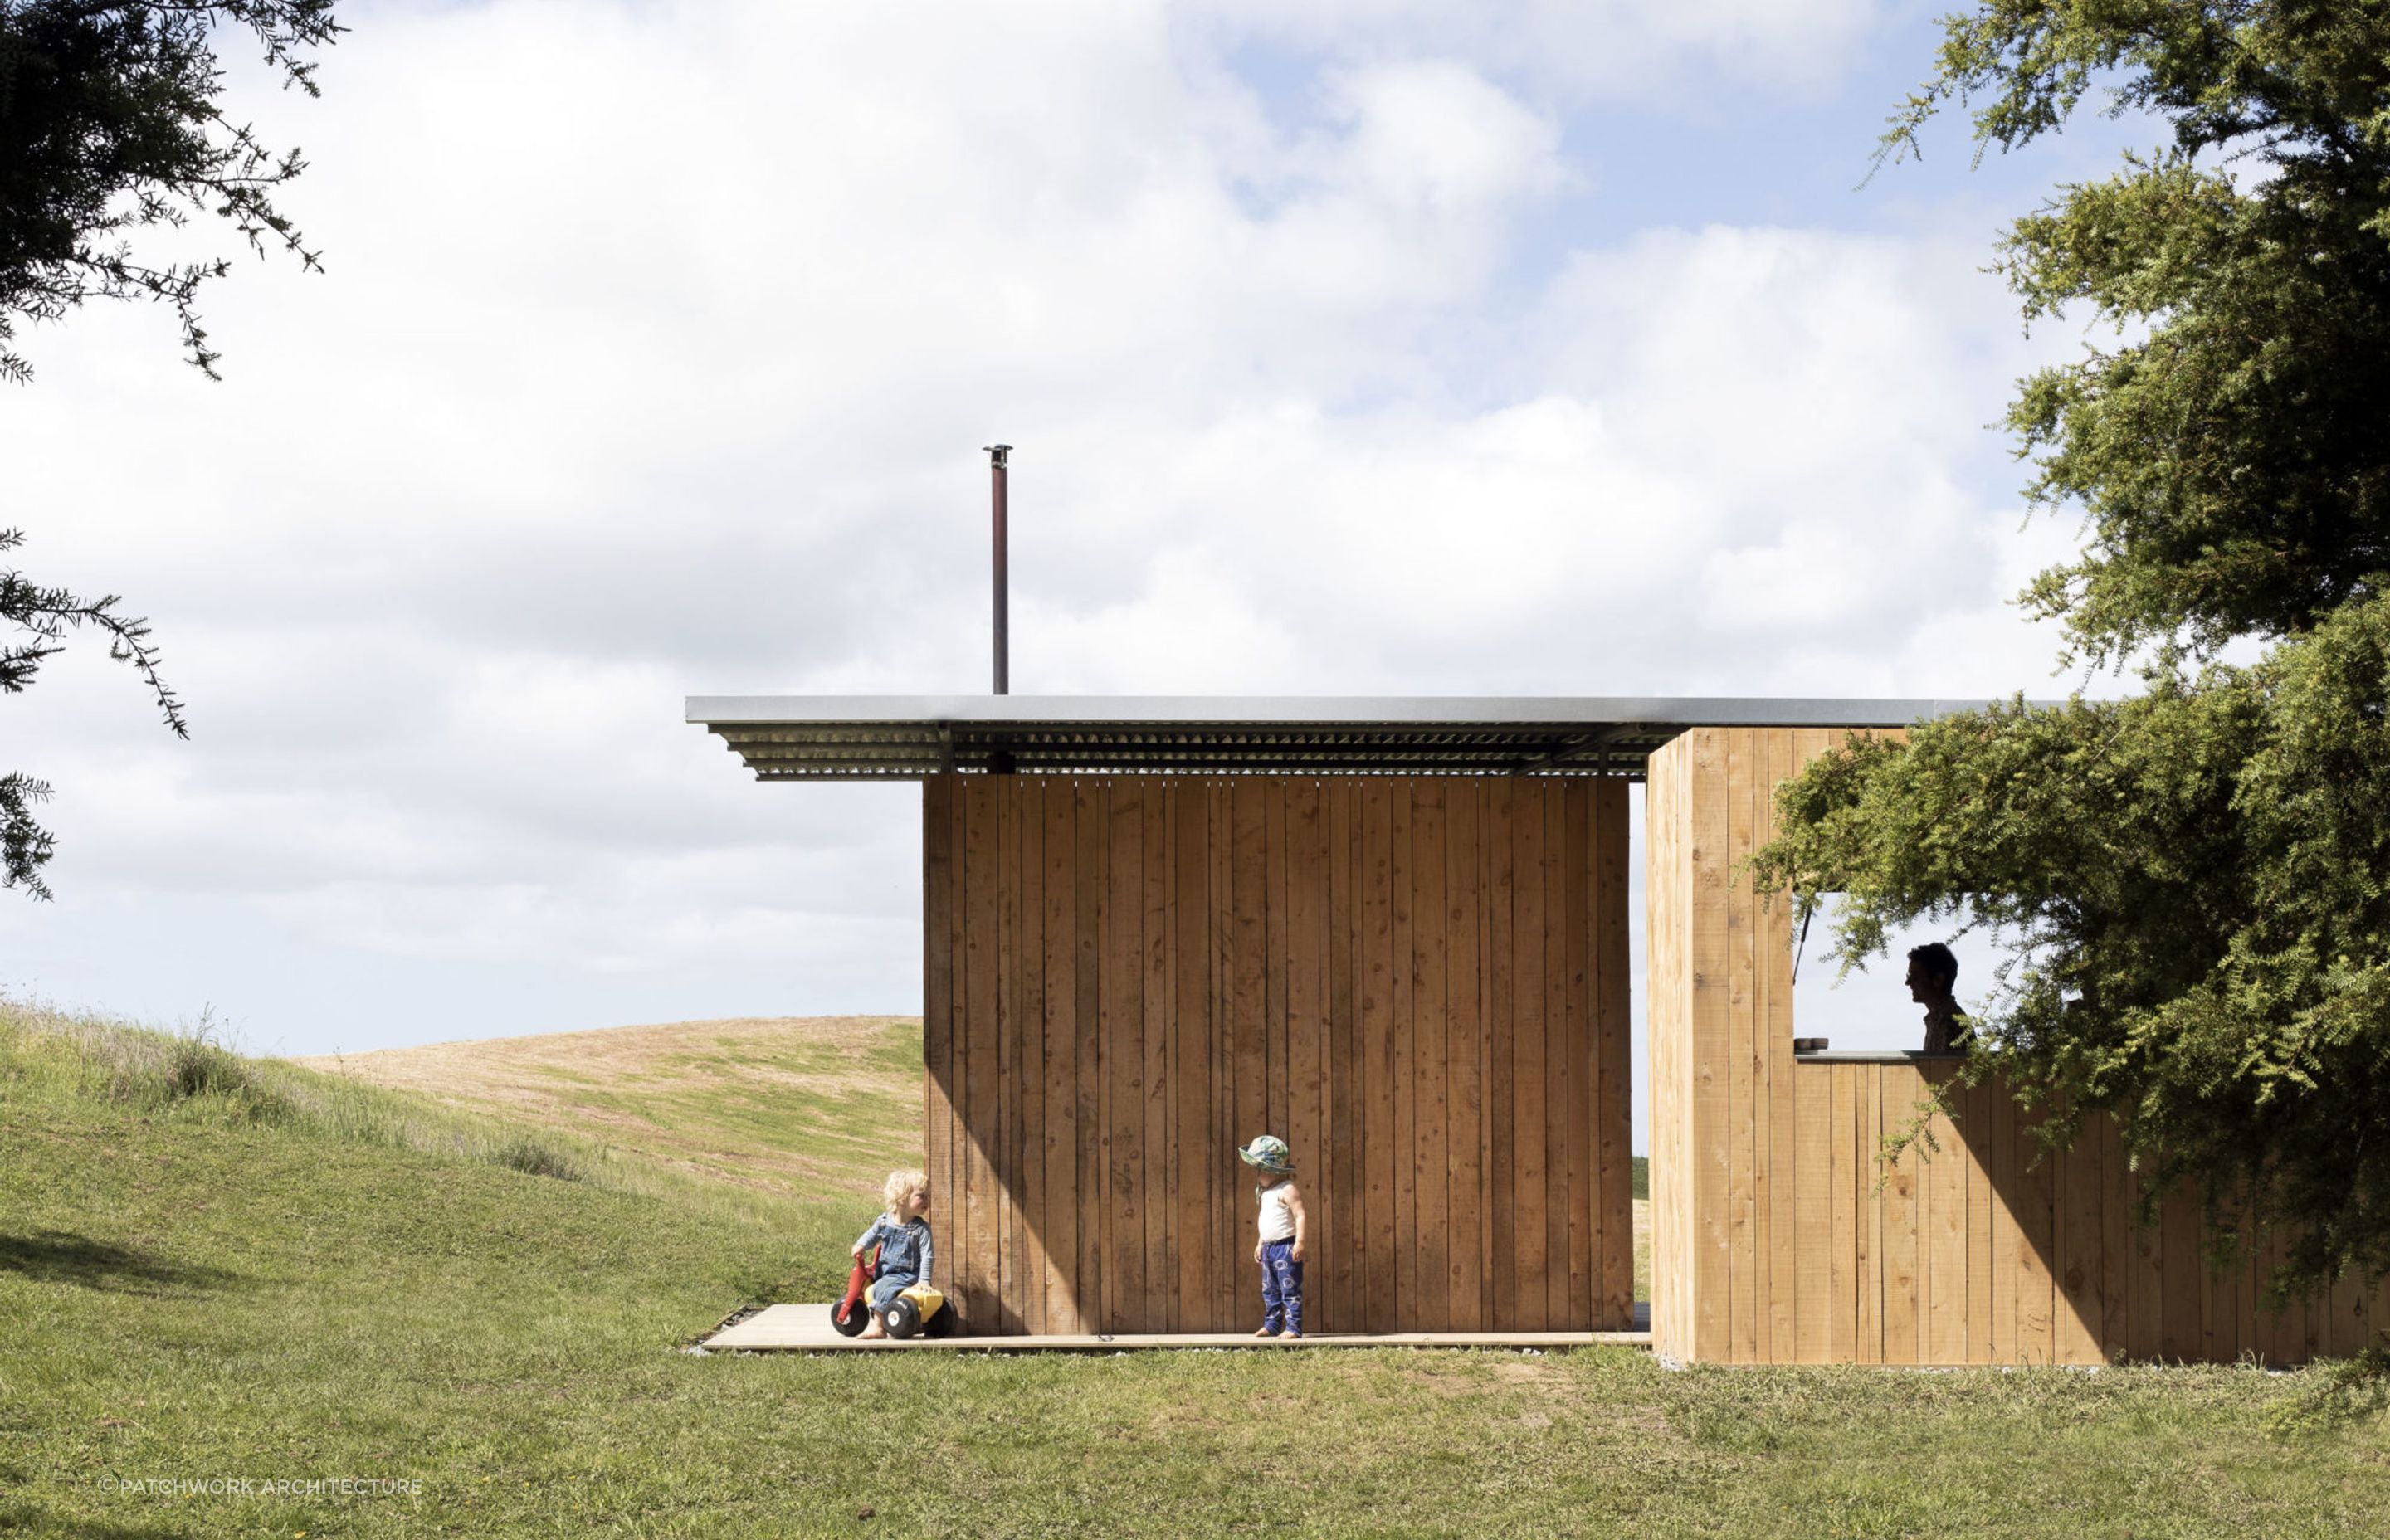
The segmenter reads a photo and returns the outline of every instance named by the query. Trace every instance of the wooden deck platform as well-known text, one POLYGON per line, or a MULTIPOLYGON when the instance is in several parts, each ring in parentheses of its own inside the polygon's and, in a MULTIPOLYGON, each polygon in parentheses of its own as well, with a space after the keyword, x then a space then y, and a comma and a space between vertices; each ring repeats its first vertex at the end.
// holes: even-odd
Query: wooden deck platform
POLYGON ((868 1341, 839 1336, 829 1323, 829 1303, 772 1305, 710 1336, 700 1345, 711 1351, 841 1352, 844 1351, 1111 1352, 1150 1349, 1250 1349, 1420 1347, 1565 1350, 1603 1344, 1651 1348, 1649 1304, 1636 1304, 1636 1330, 1607 1332, 1510 1332, 1348 1334, 1310 1334, 1296 1341, 1226 1333, 968 1337, 868 1341))

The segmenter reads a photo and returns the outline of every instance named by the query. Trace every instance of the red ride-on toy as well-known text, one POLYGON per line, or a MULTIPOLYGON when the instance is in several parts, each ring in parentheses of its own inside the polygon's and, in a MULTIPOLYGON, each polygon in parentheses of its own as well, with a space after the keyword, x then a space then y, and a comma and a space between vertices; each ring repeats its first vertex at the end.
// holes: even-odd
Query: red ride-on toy
MULTIPOLYGON (((901 1340, 918 1335, 937 1338, 952 1336, 956 1329, 956 1311, 947 1305, 939 1290, 918 1283, 903 1290, 890 1304, 883 1324, 890 1337, 901 1340)), ((867 1328, 872 1313, 867 1291, 878 1276, 880 1248, 874 1246, 856 1259, 844 1298, 830 1307, 832 1328, 843 1336, 857 1337, 867 1328)))
POLYGON ((834 1329, 843 1336, 854 1337, 861 1334, 868 1323, 871 1312, 867 1298, 868 1288, 877 1274, 880 1247, 874 1246, 856 1258, 844 1298, 830 1307, 830 1317, 834 1329))

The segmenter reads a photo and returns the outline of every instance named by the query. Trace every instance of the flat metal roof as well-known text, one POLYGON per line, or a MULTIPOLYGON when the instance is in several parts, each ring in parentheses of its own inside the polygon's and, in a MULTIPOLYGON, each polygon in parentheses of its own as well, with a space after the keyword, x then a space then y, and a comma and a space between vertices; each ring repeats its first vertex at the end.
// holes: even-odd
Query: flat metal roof
POLYGON ((688 697, 685 719, 720 736, 761 780, 914 779, 938 772, 1259 774, 1530 774, 1641 777, 1648 753, 1691 726, 1892 727, 1984 705, 1982 700, 1687 698, 1449 697, 688 697))

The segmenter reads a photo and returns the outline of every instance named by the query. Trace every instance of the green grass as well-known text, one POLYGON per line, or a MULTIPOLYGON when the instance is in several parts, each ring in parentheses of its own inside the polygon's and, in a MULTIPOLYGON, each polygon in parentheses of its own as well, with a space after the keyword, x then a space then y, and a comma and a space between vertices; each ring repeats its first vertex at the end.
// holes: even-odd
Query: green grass
POLYGON ((318 1076, 226 1056, 178 1079, 184 1045, 0 1008, 0 1532, 78 1535, 798 1535, 870 1533, 993 1536, 1060 1534, 2314 1535, 2382 1533, 2390 1506, 2390 1444, 2379 1421, 2282 1442, 2263 1423, 2307 1378, 2229 1369, 2099 1372, 1665 1371, 1645 1354, 1324 1351, 1068 1356, 690 1356, 678 1348, 762 1290, 826 1295, 870 1197, 699 1192, 703 1179, 392 1092, 352 1103, 318 1076), (415 1495, 158 1496, 106 1490, 109 1480, 297 1482, 347 1477, 420 1482, 415 1495), (574 1164, 569 1179, 525 1171, 513 1137, 574 1164))
POLYGON ((758 1020, 650 1027, 363 1055, 337 1060, 342 1084, 428 1088, 442 1107, 497 1118, 508 1128, 604 1140, 603 1148, 636 1169, 666 1168, 785 1198, 808 1199, 849 1191, 876 1192, 891 1165, 919 1161, 921 1040, 919 1020, 854 1018, 826 1023, 758 1020))

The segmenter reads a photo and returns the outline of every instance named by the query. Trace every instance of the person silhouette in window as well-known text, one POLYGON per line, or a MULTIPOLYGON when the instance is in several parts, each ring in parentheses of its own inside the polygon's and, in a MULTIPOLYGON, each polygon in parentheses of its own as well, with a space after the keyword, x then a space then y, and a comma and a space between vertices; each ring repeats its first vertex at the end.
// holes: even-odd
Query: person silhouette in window
POLYGON ((1925 1006, 1923 1047, 1926 1052, 1963 1051, 1971 1037, 1971 1023, 1955 1000, 1953 992, 1958 972, 1957 959, 1946 944, 1936 942, 1915 946, 1908 954, 1907 983, 1914 1002, 1925 1006))

